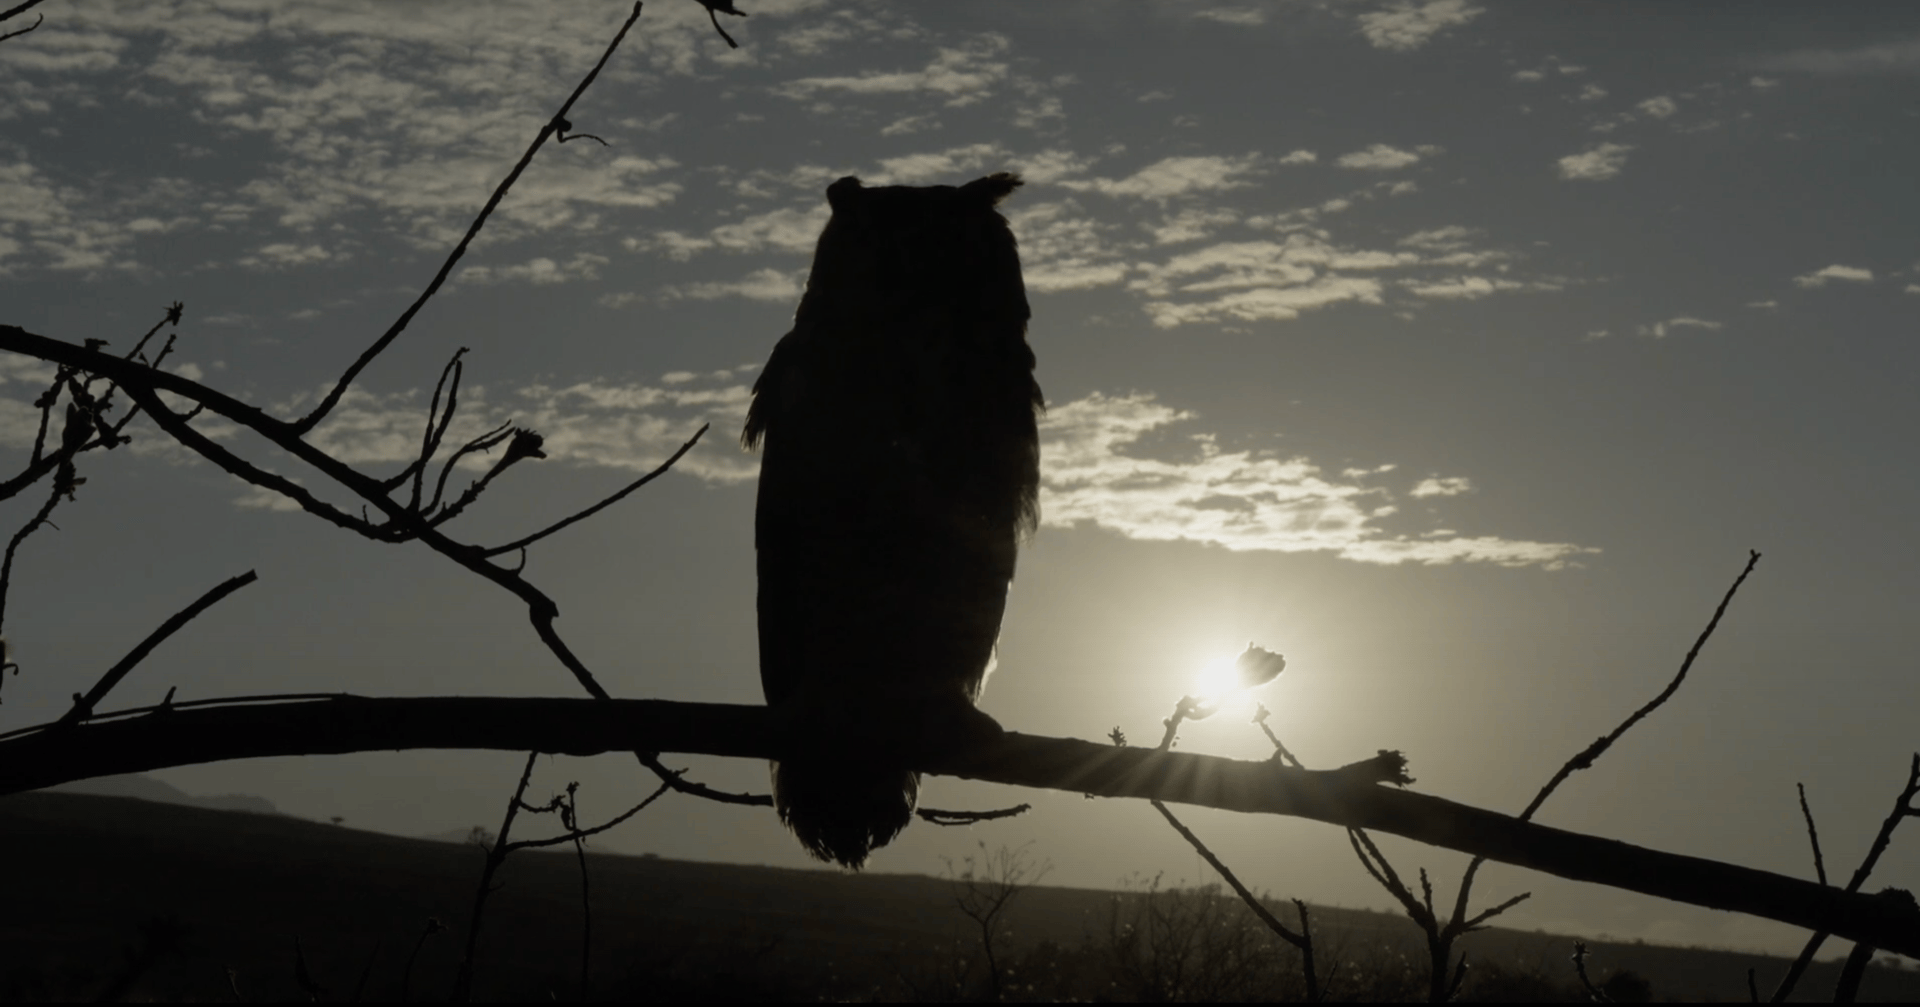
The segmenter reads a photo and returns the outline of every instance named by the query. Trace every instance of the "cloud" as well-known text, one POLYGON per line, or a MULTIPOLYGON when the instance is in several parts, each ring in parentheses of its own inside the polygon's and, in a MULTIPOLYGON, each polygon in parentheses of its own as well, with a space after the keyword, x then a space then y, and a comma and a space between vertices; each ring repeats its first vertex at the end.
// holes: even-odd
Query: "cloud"
POLYGON ((1462 477, 1437 477, 1423 480, 1410 490, 1409 495, 1419 498, 1454 496, 1473 492, 1473 487, 1469 479, 1462 477))
POLYGON ((456 277, 458 283, 489 284, 521 282, 537 285, 551 285, 569 282, 599 279, 599 268, 610 261, 605 257, 588 253, 578 253, 564 263, 542 256, 533 258, 523 263, 507 265, 473 265, 465 267, 456 277))
MULTIPOLYGON (((1189 435, 1190 448, 1171 458, 1146 457, 1140 446, 1143 439, 1197 419, 1195 414, 1159 403, 1151 394, 1097 395, 1051 407, 1042 426, 1042 519, 1050 527, 1096 527, 1138 540, 1200 542, 1238 551, 1327 552, 1348 560, 1380 564, 1486 562, 1507 566, 1563 567, 1580 554, 1599 551, 1574 545, 1463 537, 1445 529, 1406 535, 1388 532, 1379 523, 1394 513, 1390 491, 1366 483, 1393 467, 1328 474, 1304 458, 1282 458, 1270 452, 1223 451, 1212 434, 1189 435)), ((1466 479, 1426 479, 1440 489, 1422 494, 1431 497, 1467 491, 1466 479)))
POLYGON ((260 269, 293 268, 336 261, 347 257, 343 255, 337 257, 318 243, 301 244, 290 242, 278 242, 262 246, 253 253, 238 260, 237 264, 243 267, 260 269))
POLYGON ((1409 51, 1420 48, 1443 30, 1465 24, 1484 12, 1484 8, 1473 6, 1465 0, 1430 0, 1426 3, 1396 2, 1383 9, 1362 14, 1357 18, 1361 32, 1374 47, 1391 51, 1409 51))
POLYGON ((1533 289, 1558 289, 1556 285, 1543 285, 1495 277, 1464 276, 1428 282, 1408 281, 1404 285, 1407 290, 1417 296, 1435 299, 1458 300, 1474 300, 1500 292, 1533 289))
POLYGON ((1582 153, 1563 157, 1557 162, 1560 177, 1564 180, 1599 181, 1612 178, 1620 173, 1626 163, 1626 154, 1634 148, 1628 145, 1603 143, 1582 153))
POLYGON ((1143 225, 1152 233, 1156 244, 1176 244, 1200 240, 1211 236, 1220 229, 1243 219, 1241 214, 1231 209, 1200 209, 1188 208, 1164 217, 1157 223, 1143 225))
POLYGON ((789 303, 797 303, 804 288, 805 271, 789 272, 771 268, 757 270, 735 281, 691 283, 663 288, 660 295, 663 300, 691 299, 710 300, 731 297, 741 297, 753 300, 789 303))
POLYGON ((1381 304, 1382 283, 1370 277, 1318 276, 1290 286, 1265 286, 1225 292, 1203 300, 1180 303, 1162 300, 1148 302, 1144 308, 1157 327, 1168 328, 1203 322, 1285 320, 1296 319, 1301 312, 1347 301, 1381 304))
POLYGON ((1910 294, 1920 294, 1920 284, 1907 284, 1902 292, 1910 294))
POLYGON ((1663 119, 1674 115, 1678 110, 1678 104, 1670 97, 1662 95, 1651 98, 1639 103, 1636 107, 1646 114, 1658 119, 1663 119))
POLYGON ((1288 320, 1304 311, 1346 301, 1381 303, 1382 282, 1371 277, 1339 275, 1341 271, 1365 272, 1419 262, 1417 252, 1392 253, 1343 249, 1315 235, 1295 233, 1280 241, 1227 242, 1175 256, 1164 263, 1137 263, 1138 277, 1128 285, 1149 298, 1146 309, 1156 325, 1164 328, 1204 321, 1288 320))
POLYGON ((1251 153, 1238 156, 1184 156, 1170 157, 1154 163, 1123 179, 1060 180, 1056 184, 1071 190, 1097 192, 1108 196, 1163 200, 1193 193, 1221 191, 1251 186, 1250 177, 1259 175, 1261 155, 1251 153))
POLYGON ((1317 163, 1318 155, 1313 151, 1302 149, 1297 149, 1279 158, 1276 163, 1283 165, 1300 165, 1317 163))
MULTIPOLYGON (((45 267, 93 270, 135 267, 142 237, 167 231, 274 227, 291 234, 249 234, 252 247, 325 248, 331 260, 246 254, 246 267, 300 268, 339 260, 340 242, 314 240, 321 229, 397 236, 417 247, 442 249, 456 239, 513 156, 551 115, 551 95, 566 93, 604 47, 604 15, 581 6, 552 11, 482 9, 466 5, 401 8, 316 5, 271 12, 154 5, 125 10, 79 8, 0 58, 0 118, 35 116, 56 124, 75 108, 115 102, 141 116, 161 108, 198 133, 155 148, 210 156, 217 144, 223 164, 211 191, 178 190, 159 202, 176 213, 130 212, 123 171, 57 179, 29 256, 45 267), (89 226, 94 216, 119 222, 118 233, 89 226), (513 45, 477 44, 482 38, 512 38, 513 45)), ((518 184, 488 225, 490 244, 545 231, 590 233, 605 223, 597 210, 663 206, 680 192, 669 160, 607 155, 571 156, 585 144, 549 153, 518 184)), ((649 11, 648 44, 624 53, 625 70, 688 74, 711 57, 711 27, 693 12, 649 11)), ((602 133, 617 125, 657 129, 661 121, 598 120, 602 133)))
POLYGON ((977 143, 935 152, 920 153, 880 160, 878 172, 862 175, 863 183, 873 185, 902 185, 951 184, 961 177, 990 168, 997 169, 1008 166, 1009 155, 1005 149, 994 143, 977 143))
POLYGON ((1109 226, 1098 222, 1072 199, 1016 206, 1006 215, 1020 243, 1024 283, 1030 292, 1043 293, 1108 286, 1121 282, 1131 268, 1121 256, 1124 250, 1108 239, 1109 226))
MULTIPOLYGON (((263 487, 249 485, 233 502, 238 508, 292 513, 302 511, 301 505, 290 498, 263 487)), ((296 478, 289 480, 299 485, 302 481, 296 478)))
MULTIPOLYGON (((1343 155, 1334 161, 1339 167, 1360 170, 1396 170, 1413 164, 1421 160, 1421 153, 1397 149, 1386 144, 1377 143, 1364 150, 1343 155)), ((1432 148, 1436 153, 1439 148, 1432 148)))
POLYGON ((191 196, 191 187, 178 179, 158 178, 132 194, 105 190, 96 178, 55 178, 41 171, 22 154, 11 163, 0 163, 0 276, 29 263, 56 270, 93 273, 103 270, 128 270, 138 265, 133 250, 140 239, 185 225, 187 218, 176 218, 179 205, 191 196), (150 216, 151 212, 167 213, 177 224, 150 216), (153 220, 155 225, 135 227, 129 221, 153 220))
POLYGON ((1220 8, 1195 11, 1192 16, 1196 18, 1210 20, 1225 24, 1247 27, 1257 26, 1265 23, 1267 11, 1261 8, 1220 8))
POLYGON ((1450 225, 1439 228, 1416 232, 1401 239, 1399 245, 1433 251, 1450 251, 1465 247, 1468 239, 1478 232, 1460 225, 1450 225))
MULTIPOLYGON (((458 446, 501 423, 510 422, 542 434, 548 464, 564 464, 641 473, 652 469, 681 446, 702 423, 712 423, 714 430, 674 468, 677 473, 726 484, 754 478, 758 460, 740 453, 732 439, 743 421, 751 390, 744 384, 729 381, 730 372, 717 372, 694 380, 650 383, 595 379, 557 387, 538 382, 506 391, 475 384, 461 388, 460 407, 445 442, 458 446)), ((342 461, 357 466, 406 465, 417 457, 426 404, 420 391, 380 394, 354 387, 308 440, 342 461)), ((491 465, 498 456, 472 455, 460 466, 471 473, 491 465)), ((308 394, 274 410, 281 415, 294 414, 313 399, 308 394)))
POLYGON ((1875 279, 1871 269, 1834 264, 1808 274, 1795 277, 1792 282, 1797 286, 1806 290, 1825 286, 1828 282, 1836 280, 1854 283, 1871 283, 1875 279))
POLYGON ((1636 328, 1640 335, 1656 339, 1664 339, 1673 331, 1684 328, 1698 328, 1710 331, 1719 330, 1724 326, 1721 322, 1702 319, 1689 316, 1680 316, 1668 320, 1655 322, 1649 325, 1641 325, 1636 328))
POLYGON ((1541 70, 1522 70, 1514 72, 1511 79, 1522 82, 1534 82, 1543 79, 1545 75, 1541 70))
POLYGON ((1920 37, 1898 41, 1874 44, 1847 49, 1801 49, 1758 60, 1758 67, 1766 70, 1801 72, 1828 75, 1903 74, 1920 73, 1920 37))
POLYGON ((906 135, 927 130, 940 129, 941 125, 933 113, 903 117, 881 129, 880 135, 887 136, 906 135))
POLYGON ((1749 78, 1749 85, 1756 90, 1767 90, 1777 86, 1780 82, 1776 79, 1766 78, 1757 75, 1749 78))
POLYGON ((999 59, 1011 46, 1004 36, 988 33, 961 47, 939 49, 926 67, 915 71, 878 72, 849 77, 814 77, 795 80, 774 89, 775 94, 796 99, 810 98, 824 91, 838 91, 858 95, 929 93, 947 97, 947 106, 960 107, 978 102, 1009 77, 1009 65, 999 59))

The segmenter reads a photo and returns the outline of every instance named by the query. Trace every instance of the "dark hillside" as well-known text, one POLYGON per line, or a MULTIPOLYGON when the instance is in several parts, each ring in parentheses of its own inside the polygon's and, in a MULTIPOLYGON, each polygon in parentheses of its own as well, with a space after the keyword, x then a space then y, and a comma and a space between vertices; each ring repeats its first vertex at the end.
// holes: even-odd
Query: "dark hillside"
MULTIPOLYGON (((451 982, 482 856, 473 847, 370 833, 282 816, 240 813, 85 794, 40 792, 0 798, 0 856, 9 867, 0 935, 0 998, 92 999, 122 968, 150 920, 172 920, 184 927, 184 939, 135 982, 127 999, 230 1000, 228 969, 247 999, 305 1000, 295 980, 294 939, 325 999, 348 1000, 371 959, 363 1000, 398 997, 403 967, 427 917, 437 916, 455 929, 427 938, 410 981, 415 999, 443 999, 451 982)), ((961 923, 946 880, 921 876, 834 873, 594 854, 589 858, 594 906, 594 972, 596 996, 863 996, 902 991, 897 979, 951 964, 961 923)), ((580 919, 578 866, 567 853, 522 853, 508 861, 488 915, 475 996, 482 999, 576 997, 580 919)), ((1595 968, 1603 975, 1625 968, 1647 978, 1659 998, 1744 1000, 1745 968, 1757 967, 1764 982, 1785 968, 1780 959, 1643 945, 1593 943, 1595 968)), ((1113 892, 1037 887, 1018 902, 1010 924, 1024 946, 1050 941, 1065 949, 1084 948, 1082 963, 1100 959, 1116 904, 1113 892)), ((1390 914, 1316 909, 1323 945, 1363 964, 1419 954, 1413 925, 1390 914)), ((1475 960, 1570 983, 1569 937, 1495 930, 1474 936, 1466 947, 1475 960)), ((1920 999, 1920 971, 1874 969, 1861 993, 1872 1000, 1920 999)), ((1818 967, 1800 989, 1815 999, 1830 995, 1836 967, 1818 967)))

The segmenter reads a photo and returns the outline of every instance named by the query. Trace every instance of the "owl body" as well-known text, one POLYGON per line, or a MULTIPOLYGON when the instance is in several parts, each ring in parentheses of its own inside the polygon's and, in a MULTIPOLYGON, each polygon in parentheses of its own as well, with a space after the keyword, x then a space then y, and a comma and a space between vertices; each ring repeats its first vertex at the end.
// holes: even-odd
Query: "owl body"
POLYGON ((761 676, 768 705, 794 714, 806 741, 773 769, 776 808, 807 849, 820 858, 855 867, 908 824, 919 779, 889 755, 905 740, 920 745, 991 722, 972 708, 991 664, 1020 539, 1035 525, 1038 464, 1036 417, 1042 403, 1024 330, 1029 316, 1013 234, 994 206, 1021 182, 1002 173, 960 187, 866 187, 849 177, 828 188, 833 214, 821 237, 793 330, 780 340, 756 384, 743 441, 763 451, 756 521, 761 676))

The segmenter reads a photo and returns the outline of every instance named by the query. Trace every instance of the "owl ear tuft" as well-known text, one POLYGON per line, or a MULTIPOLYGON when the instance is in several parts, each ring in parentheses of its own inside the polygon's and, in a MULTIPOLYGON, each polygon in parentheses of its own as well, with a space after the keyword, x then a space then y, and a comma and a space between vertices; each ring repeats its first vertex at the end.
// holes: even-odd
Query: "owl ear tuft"
POLYGON ((984 199, 989 206, 996 205, 1024 183, 1017 174, 1010 172, 999 172, 966 184, 961 191, 970 197, 984 199))
POLYGON ((846 176, 829 185, 826 194, 830 207, 837 211, 847 209, 854 195, 862 190, 863 184, 856 176, 846 176))

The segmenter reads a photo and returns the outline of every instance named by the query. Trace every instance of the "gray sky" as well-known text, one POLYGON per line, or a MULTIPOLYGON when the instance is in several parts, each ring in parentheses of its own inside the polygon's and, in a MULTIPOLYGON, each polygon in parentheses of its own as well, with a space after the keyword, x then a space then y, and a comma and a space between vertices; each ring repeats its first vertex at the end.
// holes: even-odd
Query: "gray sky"
MULTIPOLYGON (((1766 556, 1678 697, 1556 796, 1541 821, 1674 851, 1810 877, 1793 783, 1805 781, 1832 872, 1857 864, 1920 742, 1911 609, 1920 595, 1915 318, 1920 315, 1920 7, 1382 2, 883 5, 747 0, 729 51, 694 2, 656 0, 571 120, 601 138, 544 149, 448 286, 315 437, 342 459, 385 474, 412 456, 434 377, 456 347, 471 347, 459 434, 511 419, 545 434, 549 461, 515 470, 455 532, 487 544, 536 528, 653 467, 705 420, 715 429, 668 479, 532 552, 528 575, 562 605, 561 633, 619 696, 758 703, 750 524, 756 460, 734 446, 754 370, 788 326, 834 178, 933 185, 1018 169, 1029 182, 1005 207, 1022 245, 1046 419, 1042 530, 1022 561, 983 709, 1021 732, 1146 742, 1202 669, 1254 640, 1288 655, 1288 674, 1258 695, 1290 749, 1319 767, 1404 749, 1421 791, 1515 812, 1560 763, 1663 686, 1752 547, 1766 556)), ((174 300, 185 301, 178 369, 284 416, 331 379, 401 311, 621 21, 623 5, 53 3, 40 30, 0 44, 0 322, 125 348, 174 300)), ((419 547, 376 546, 282 507, 144 429, 131 449, 86 458, 82 497, 22 549, 4 628, 25 670, 4 684, 3 729, 48 719, 158 622, 221 579, 254 567, 262 578, 172 639, 115 694, 121 705, 259 692, 577 695, 511 598, 419 547)), ((517 757, 447 752, 237 763, 160 774, 190 792, 257 792, 293 813, 410 835, 496 821, 517 757)), ((1131 875, 1210 878, 1146 805, 933 780, 924 801, 945 808, 1035 802, 1029 817, 967 831, 914 826, 871 869, 934 873, 975 845, 1031 842, 1063 885, 1110 886, 1131 875)), ((1785 928, 1497 868, 1477 888, 1489 902, 1532 889, 1512 925, 1736 946, 1795 946, 1785 928)), ((1329 825, 1193 811, 1186 818, 1255 888, 1343 905, 1389 906, 1329 825)), ((770 815, 680 799, 599 841, 605 850, 800 866, 805 857, 770 815)), ((649 787, 629 758, 543 762, 536 793, 580 779, 589 816, 623 809, 649 787)), ((0 357, 0 451, 23 457, 49 367, 0 357)), ((1182 749, 1260 759, 1269 747, 1241 708, 1185 730, 1182 749)), ((1386 841, 1403 874, 1426 865, 1447 897, 1465 858, 1386 841)), ((693 758, 694 775, 721 787, 764 789, 763 765, 693 758)), ((320 479, 215 421, 198 423, 345 505, 320 479)), ((1872 883, 1920 887, 1911 828, 1872 883)), ((24 522, 35 495, 0 506, 0 529, 24 522)))

